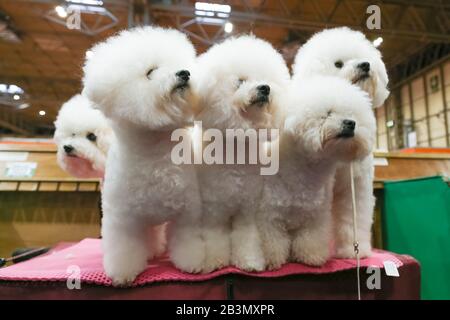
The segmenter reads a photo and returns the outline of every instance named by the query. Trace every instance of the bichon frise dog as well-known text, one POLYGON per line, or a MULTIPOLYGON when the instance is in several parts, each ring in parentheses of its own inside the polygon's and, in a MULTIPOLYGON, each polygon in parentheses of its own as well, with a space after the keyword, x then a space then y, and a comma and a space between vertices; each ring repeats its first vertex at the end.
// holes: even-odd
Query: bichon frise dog
POLYGON ((370 101, 366 93, 342 79, 331 77, 313 77, 302 83, 292 83, 288 89, 282 111, 284 115, 284 126, 280 135, 280 166, 278 175, 264 177, 264 189, 257 221, 262 240, 267 268, 276 269, 289 260, 289 256, 294 261, 316 266, 324 264, 330 256, 329 246, 331 238, 331 221, 332 189, 336 167, 339 161, 347 162, 365 157, 371 152, 374 141, 375 122, 371 114, 370 101))
POLYGON ((329 75, 343 78, 360 87, 369 94, 372 100, 372 104, 375 108, 381 106, 389 95, 387 87, 388 83, 388 77, 385 66, 382 60, 381 54, 365 36, 363 33, 344 27, 327 29, 312 36, 299 50, 295 58, 293 66, 293 80, 303 80, 311 76, 320 75, 329 75))
MULTIPOLYGON (((356 85, 368 93, 372 101, 372 107, 376 108, 383 104, 389 93, 387 88, 388 80, 387 72, 380 53, 366 37, 360 32, 352 30, 346 27, 325 30, 316 34, 302 46, 297 54, 293 68, 293 79, 305 81, 310 77, 316 75, 328 75, 343 78, 356 85)), ((334 222, 334 236, 335 256, 343 258, 350 258, 354 256, 353 239, 353 232, 352 203, 351 198, 349 164, 341 164, 336 173, 336 182, 333 190, 334 194, 333 212, 334 222)), ((374 173, 373 156, 371 152, 367 157, 354 163, 355 187, 357 191, 357 216, 359 251, 361 257, 368 257, 371 253, 371 231, 375 201, 373 194, 373 179, 374 173)))
MULTIPOLYGON (((281 55, 266 41, 250 36, 234 37, 214 46, 198 58, 197 65, 199 74, 198 85, 199 113, 196 120, 202 121, 203 129, 213 129, 221 131, 224 138, 231 128, 233 134, 247 130, 269 128, 273 127, 272 113, 278 106, 278 99, 284 86, 289 83, 289 71, 281 55)), ((249 159, 252 155, 248 153, 244 164, 236 164, 236 154, 230 155, 226 139, 220 152, 224 151, 224 158, 233 157, 234 164, 213 164, 201 166, 198 171, 202 201, 204 238, 206 246, 206 259, 203 272, 207 272, 231 264, 248 271, 264 269, 265 265, 255 221, 255 215, 261 190, 260 166, 249 164, 249 159)), ((245 142, 236 138, 234 142, 242 141, 248 148, 250 138, 245 142)))
POLYGON ((55 129, 54 137, 57 147, 57 162, 61 168, 73 176, 80 178, 103 178, 104 174, 107 151, 113 138, 113 133, 106 119, 100 111, 92 108, 91 103, 86 97, 78 94, 63 104, 58 114, 55 124, 55 129))
POLYGON ((149 227, 170 221, 172 230, 169 241, 170 256, 175 265, 183 270, 191 272, 199 271, 204 260, 200 227, 200 202, 196 176, 192 167, 173 164, 170 153, 177 142, 171 141, 172 130, 192 124, 193 114, 189 66, 194 63, 196 54, 193 46, 186 36, 179 31, 154 27, 146 27, 124 31, 92 48, 93 56, 87 59, 84 68, 84 94, 110 119, 116 138, 110 149, 107 160, 103 196, 104 215, 102 229, 105 271, 115 285, 130 284, 147 265, 147 259, 151 259, 157 253, 160 239, 149 227))

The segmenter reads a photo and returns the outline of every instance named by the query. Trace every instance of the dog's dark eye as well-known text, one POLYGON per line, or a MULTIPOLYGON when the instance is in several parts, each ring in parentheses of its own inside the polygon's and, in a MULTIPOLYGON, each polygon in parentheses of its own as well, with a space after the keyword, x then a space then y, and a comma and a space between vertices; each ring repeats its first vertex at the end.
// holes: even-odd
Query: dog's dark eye
POLYGON ((97 138, 97 136, 93 133, 88 133, 86 137, 86 138, 92 142, 95 142, 97 138))
POLYGON ((341 68, 343 67, 343 62, 339 60, 340 61, 336 61, 335 63, 335 67, 340 69, 341 68))
POLYGON ((325 120, 331 116, 332 115, 332 111, 330 110, 328 111, 326 116, 322 116, 322 119, 325 120))
POLYGON ((238 87, 239 87, 247 80, 243 78, 239 78, 238 81, 238 87))
POLYGON ((151 78, 150 77, 152 73, 156 68, 153 68, 149 70, 146 75, 147 78, 151 78))

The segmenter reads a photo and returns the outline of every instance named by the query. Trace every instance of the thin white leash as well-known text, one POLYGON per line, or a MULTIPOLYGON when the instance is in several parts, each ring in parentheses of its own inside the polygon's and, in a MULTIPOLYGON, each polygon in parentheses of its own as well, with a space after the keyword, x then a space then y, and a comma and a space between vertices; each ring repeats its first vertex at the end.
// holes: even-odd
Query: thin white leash
POLYGON ((354 182, 353 162, 351 163, 350 164, 350 168, 351 190, 352 196, 353 218, 353 243, 356 261, 357 261, 357 286, 358 300, 361 300, 360 276, 360 265, 359 250, 359 246, 357 232, 357 219, 356 198, 354 182))

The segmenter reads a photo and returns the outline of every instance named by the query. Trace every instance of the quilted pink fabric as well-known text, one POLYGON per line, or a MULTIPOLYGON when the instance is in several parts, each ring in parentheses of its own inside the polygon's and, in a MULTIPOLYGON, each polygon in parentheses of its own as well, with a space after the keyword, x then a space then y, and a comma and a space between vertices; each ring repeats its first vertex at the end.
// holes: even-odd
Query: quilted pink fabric
MULTIPOLYGON (((111 280, 103 273, 101 239, 85 239, 80 242, 68 247, 67 245, 57 246, 47 254, 15 265, 0 269, 0 280, 43 281, 66 281, 70 276, 74 277, 74 271, 79 273, 82 283, 92 283, 100 285, 111 286, 111 280)), ((299 274, 318 274, 329 273, 356 268, 356 259, 332 259, 320 268, 294 263, 286 264, 279 270, 256 273, 248 273, 234 267, 229 267, 207 274, 189 274, 176 269, 172 263, 165 257, 150 261, 146 270, 138 276, 132 286, 137 286, 156 282, 173 281, 202 281, 210 279, 226 274, 242 274, 257 277, 278 277, 299 274)), ((361 260, 361 267, 371 266, 382 267, 385 260, 390 260, 400 267, 403 263, 391 253, 375 249, 371 257, 361 260)))

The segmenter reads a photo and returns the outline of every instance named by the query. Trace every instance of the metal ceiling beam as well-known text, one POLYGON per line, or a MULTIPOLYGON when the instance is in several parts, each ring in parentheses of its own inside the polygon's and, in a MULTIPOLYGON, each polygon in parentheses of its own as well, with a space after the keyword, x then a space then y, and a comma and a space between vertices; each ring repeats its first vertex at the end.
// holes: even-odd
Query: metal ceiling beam
MULTIPOLYGON (((256 24, 283 27, 290 29, 314 31, 322 29, 326 27, 337 27, 342 25, 340 23, 320 21, 308 21, 298 17, 290 16, 280 16, 232 10, 229 20, 235 22, 248 23, 250 20, 256 24)), ((379 35, 398 37, 421 41, 427 40, 431 42, 450 42, 450 34, 444 34, 419 30, 415 31, 402 29, 383 28, 378 30, 363 30, 367 33, 371 33, 379 35)), ((192 18, 196 17, 193 6, 180 5, 150 4, 150 9, 153 16, 158 15, 171 16, 177 14, 184 17, 192 18)), ((355 24, 347 26, 356 29, 361 29, 360 25, 355 24)))

